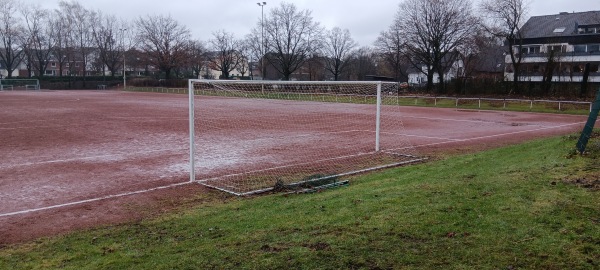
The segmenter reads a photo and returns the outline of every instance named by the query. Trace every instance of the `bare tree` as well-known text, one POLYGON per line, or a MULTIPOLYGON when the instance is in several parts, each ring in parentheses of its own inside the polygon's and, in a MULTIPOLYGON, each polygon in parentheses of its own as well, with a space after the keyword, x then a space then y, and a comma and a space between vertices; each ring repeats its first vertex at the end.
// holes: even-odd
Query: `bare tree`
POLYGON ((13 71, 18 68, 19 65, 23 58, 23 51, 19 43, 21 41, 23 30, 23 26, 16 16, 18 14, 17 3, 15 0, 0 0, 0 45, 1 49, 0 54, 0 59, 5 65, 8 72, 7 78, 12 78, 13 71))
POLYGON ((481 3, 480 8, 486 19, 484 24, 487 30, 494 35, 505 40, 508 45, 506 53, 510 56, 513 72, 513 91, 519 92, 519 80, 522 57, 521 51, 522 47, 523 33, 522 28, 527 19, 528 5, 527 0, 486 0, 481 3))
POLYGON ((189 61, 188 63, 194 77, 198 78, 203 68, 207 66, 206 48, 203 42, 195 40, 190 43, 188 54, 189 55, 188 59, 189 61))
POLYGON ((59 1, 59 8, 63 15, 63 18, 68 25, 70 29, 68 33, 73 47, 74 58, 71 59, 69 69, 78 73, 81 68, 81 75, 83 78, 83 85, 85 88, 85 79, 87 75, 88 66, 92 56, 94 40, 92 25, 96 20, 97 13, 86 9, 77 1, 74 0, 70 2, 64 1, 59 1), (72 67, 74 63, 76 67, 72 67))
POLYGON ((26 30, 26 43, 25 51, 30 60, 30 64, 37 73, 38 77, 43 77, 45 74, 52 55, 52 48, 55 44, 55 30, 48 10, 43 9, 39 6, 35 6, 24 6, 21 10, 25 22, 26 30))
POLYGON ((137 32, 137 41, 142 51, 146 53, 150 59, 150 63, 154 65, 164 72, 166 79, 169 79, 172 70, 186 62, 187 53, 191 38, 190 32, 188 28, 180 24, 170 16, 153 15, 155 16, 140 17, 136 22, 137 32))
POLYGON ((343 73, 348 75, 342 75, 345 79, 350 80, 358 80, 360 81, 365 80, 367 75, 371 75, 376 74, 377 70, 377 59, 376 52, 372 48, 368 47, 361 47, 353 54, 350 60, 350 67, 343 73))
POLYGON ((114 15, 105 15, 99 12, 98 11, 97 21, 92 26, 95 46, 98 52, 98 57, 102 66, 103 75, 105 66, 110 73, 112 78, 123 66, 123 60, 124 54, 130 46, 127 38, 129 26, 125 21, 119 21, 114 15))
POLYGON ((72 42, 69 34, 71 29, 65 18, 60 10, 56 9, 52 13, 50 17, 50 23, 53 30, 54 36, 53 44, 51 46, 51 57, 55 60, 58 65, 58 76, 62 76, 66 75, 64 71, 67 63, 73 58, 72 42))
POLYGON ((240 53, 240 49, 242 45, 240 40, 235 39, 234 35, 223 30, 221 30, 213 33, 213 38, 209 42, 211 51, 208 54, 208 59, 214 69, 222 72, 221 79, 230 79, 230 73, 238 68, 239 65, 243 62, 243 58, 240 53))
POLYGON ((397 24, 392 24, 388 30, 381 32, 379 36, 375 42, 375 46, 379 54, 388 66, 389 65, 393 70, 394 78, 398 81, 406 77, 406 73, 403 71, 407 68, 406 66, 409 61, 407 58, 406 43, 403 33, 397 24))
MULTIPOLYGON (((263 65, 263 61, 260 61, 263 57, 261 50, 261 37, 260 28, 255 28, 251 30, 251 33, 246 36, 244 41, 246 53, 245 56, 250 59, 250 63, 256 61, 258 70, 261 72, 260 76, 264 79, 264 74, 262 74, 264 72, 263 65)), ((252 73, 252 67, 250 67, 250 72, 252 73)), ((250 74, 254 77, 257 74, 250 74)))
POLYGON ((349 58, 353 52, 357 45, 357 44, 352 38, 348 29, 343 30, 337 27, 336 27, 326 33, 324 41, 323 52, 326 62, 325 69, 331 73, 335 81, 338 81, 341 74, 347 67, 349 62, 349 58))
POLYGON ((428 90, 433 88, 433 74, 437 72, 440 83, 439 91, 444 92, 444 75, 447 65, 452 65, 452 61, 448 61, 446 57, 455 53, 458 46, 465 42, 469 36, 473 34, 473 29, 477 24, 477 20, 473 14, 470 0, 406 0, 401 3, 395 19, 396 28, 403 32, 406 39, 406 47, 412 63, 421 71, 420 65, 426 65, 427 85, 428 90))
MULTIPOLYGON (((310 10, 299 11, 295 5, 290 3, 281 3, 279 7, 272 9, 269 15, 265 17, 264 23, 264 27, 266 51, 269 56, 264 58, 282 75, 284 80, 289 80, 292 74, 302 66, 316 49, 320 47, 321 35, 321 28, 318 23, 314 22, 310 10)), ((260 23, 259 24, 259 29, 252 32, 256 33, 260 33, 260 23)))
POLYGON ((240 41, 240 45, 238 51, 239 55, 241 58, 240 64, 239 64, 237 69, 242 77, 245 77, 247 72, 250 75, 252 75, 252 54, 253 56, 252 50, 252 46, 246 42, 248 41, 244 39, 240 41))

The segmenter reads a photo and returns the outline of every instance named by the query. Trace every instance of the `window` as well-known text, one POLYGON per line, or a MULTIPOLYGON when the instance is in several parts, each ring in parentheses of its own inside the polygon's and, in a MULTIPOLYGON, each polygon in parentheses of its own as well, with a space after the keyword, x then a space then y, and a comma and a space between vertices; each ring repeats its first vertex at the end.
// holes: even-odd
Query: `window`
POLYGON ((522 46, 521 52, 524 54, 529 54, 540 53, 540 50, 541 46, 524 46, 523 48, 522 46))
POLYGON ((548 52, 554 51, 555 52, 566 52, 566 46, 562 45, 554 45, 552 46, 548 46, 547 49, 548 52))
POLYGON ((589 53, 596 52, 600 52, 600 44, 591 44, 587 45, 587 52, 591 52, 589 53))
POLYGON ((599 70, 599 64, 591 64, 590 67, 590 72, 598 72, 599 70))
POLYGON ((587 50, 587 45, 574 45, 574 52, 586 52, 587 50))
POLYGON ((564 27, 559 27, 561 28, 557 28, 552 32, 557 33, 562 33, 564 32, 566 28, 564 27))
POLYGON ((580 26, 578 29, 578 34, 593 34, 600 33, 600 26, 580 26))
POLYGON ((51 62, 51 67, 56 67, 56 63, 55 62, 51 62))

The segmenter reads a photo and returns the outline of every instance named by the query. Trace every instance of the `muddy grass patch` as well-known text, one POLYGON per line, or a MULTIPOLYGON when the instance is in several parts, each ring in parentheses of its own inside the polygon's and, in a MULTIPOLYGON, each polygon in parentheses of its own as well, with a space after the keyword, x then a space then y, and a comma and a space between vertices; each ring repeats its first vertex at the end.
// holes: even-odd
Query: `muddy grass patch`
POLYGON ((569 179, 565 179, 564 182, 571 184, 594 191, 596 191, 600 190, 600 172, 596 172, 591 174, 583 176, 574 177, 569 179))

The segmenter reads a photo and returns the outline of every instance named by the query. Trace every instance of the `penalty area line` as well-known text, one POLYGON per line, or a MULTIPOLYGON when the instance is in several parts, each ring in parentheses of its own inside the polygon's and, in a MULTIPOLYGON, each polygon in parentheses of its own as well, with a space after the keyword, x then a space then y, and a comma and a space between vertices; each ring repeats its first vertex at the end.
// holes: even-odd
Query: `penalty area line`
POLYGON ((87 203, 95 202, 112 199, 134 195, 146 193, 154 191, 162 190, 176 187, 196 183, 188 181, 187 182, 177 183, 158 187, 147 189, 129 192, 118 194, 113 195, 109 195, 101 197, 78 201, 67 203, 43 207, 24 210, 13 212, 0 214, 0 218, 20 215, 43 211, 48 210, 61 208, 71 206, 79 205, 87 203))

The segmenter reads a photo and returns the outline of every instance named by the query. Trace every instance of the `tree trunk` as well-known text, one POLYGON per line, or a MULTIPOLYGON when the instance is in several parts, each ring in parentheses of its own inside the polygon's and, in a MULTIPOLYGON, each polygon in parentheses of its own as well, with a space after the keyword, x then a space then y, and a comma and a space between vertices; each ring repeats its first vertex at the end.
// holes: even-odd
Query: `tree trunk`
POLYGON ((439 83, 438 88, 438 94, 445 94, 445 88, 444 73, 442 69, 440 67, 438 70, 439 83))
POLYGON ((579 95, 582 99, 587 94, 588 90, 588 82, 590 70, 590 63, 586 63, 581 84, 581 89, 579 95))
POLYGON ((431 92, 433 88, 433 84, 434 72, 433 70, 428 70, 427 75, 427 84, 426 86, 427 92, 431 92))

